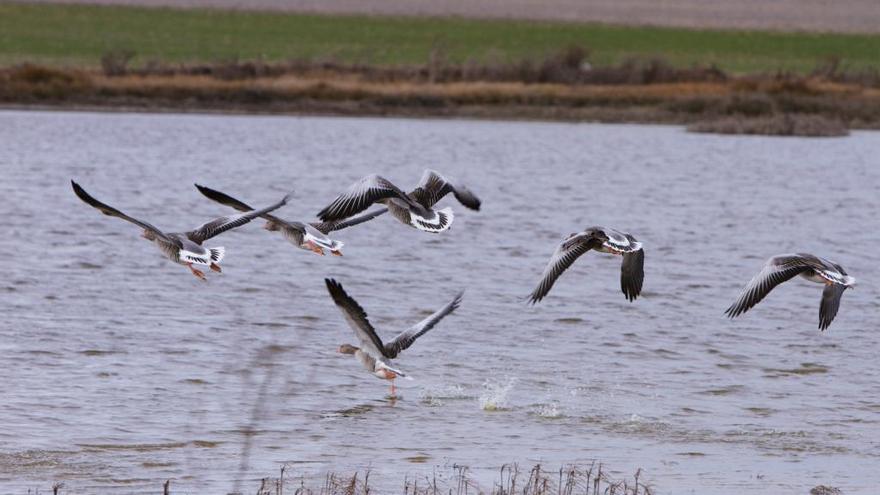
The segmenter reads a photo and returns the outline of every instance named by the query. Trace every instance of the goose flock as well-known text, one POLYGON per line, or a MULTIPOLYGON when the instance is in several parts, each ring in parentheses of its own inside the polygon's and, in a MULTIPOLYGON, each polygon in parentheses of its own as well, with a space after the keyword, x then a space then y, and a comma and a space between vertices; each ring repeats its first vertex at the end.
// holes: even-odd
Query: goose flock
MULTIPOLYGON (((296 247, 322 255, 327 251, 341 257, 343 242, 328 237, 331 233, 370 221, 388 212, 400 223, 422 231, 436 234, 449 230, 454 220, 453 208, 435 209, 436 204, 450 193, 465 207, 479 211, 481 200, 465 186, 432 170, 426 170, 415 188, 407 193, 380 175, 369 175, 355 182, 318 213, 318 221, 309 222, 285 220, 273 213, 290 201, 291 193, 272 205, 257 209, 225 193, 196 183, 197 190, 209 199, 237 210, 237 214, 218 217, 188 232, 168 233, 99 201, 86 192, 78 183, 71 181, 74 192, 81 200, 106 215, 118 217, 143 228, 142 237, 153 242, 171 261, 188 267, 193 275, 202 280, 207 280, 206 274, 193 265, 205 266, 218 273, 226 251, 224 247, 205 247, 204 242, 224 232, 244 225, 257 218, 265 220, 265 230, 280 233, 296 247), (376 203, 378 208, 368 211, 376 203)), ((338 349, 339 353, 355 356, 371 375, 390 382, 392 398, 396 395, 395 378, 410 378, 391 361, 460 306, 464 291, 459 292, 450 302, 420 322, 397 335, 392 341, 384 344, 363 309, 335 279, 327 278, 325 282, 330 296, 353 331, 359 345, 342 344, 338 349)), ((819 330, 827 329, 837 314, 843 292, 855 286, 855 278, 847 274, 841 265, 810 253, 774 255, 743 289, 739 297, 724 313, 731 318, 741 315, 763 300, 776 286, 799 275, 808 280, 824 285, 819 312, 819 330)), ((642 243, 631 234, 607 227, 594 226, 565 237, 555 249, 528 301, 534 305, 547 297, 557 280, 577 259, 591 250, 621 257, 620 289, 628 301, 633 302, 640 296, 643 287, 645 254, 642 243)))

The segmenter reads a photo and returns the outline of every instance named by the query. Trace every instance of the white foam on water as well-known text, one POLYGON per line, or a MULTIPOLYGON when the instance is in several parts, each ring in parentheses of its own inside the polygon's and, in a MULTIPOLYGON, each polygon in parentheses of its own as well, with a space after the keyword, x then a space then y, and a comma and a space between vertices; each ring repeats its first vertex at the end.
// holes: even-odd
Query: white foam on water
POLYGON ((483 391, 479 398, 479 404, 481 409, 485 411, 494 411, 505 410, 509 408, 509 394, 515 385, 517 380, 513 377, 509 377, 505 382, 494 382, 490 380, 486 380, 483 384, 483 391))
POLYGON ((559 405, 557 402, 552 402, 550 403, 537 405, 533 413, 540 417, 550 419, 560 418, 564 416, 559 405))
POLYGON ((442 406, 445 400, 456 400, 467 399, 473 397, 465 389, 462 385, 453 384, 451 385, 445 385, 429 386, 422 389, 419 395, 419 400, 423 403, 430 406, 442 406))

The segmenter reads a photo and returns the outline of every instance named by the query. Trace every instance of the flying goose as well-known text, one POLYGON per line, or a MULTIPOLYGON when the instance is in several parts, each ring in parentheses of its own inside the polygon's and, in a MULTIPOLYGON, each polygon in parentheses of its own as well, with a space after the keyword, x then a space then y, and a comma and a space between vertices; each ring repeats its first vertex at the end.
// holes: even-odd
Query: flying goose
POLYGON ((639 296, 642 288, 644 276, 644 252, 641 244, 632 235, 608 228, 600 227, 591 227, 580 233, 572 233, 560 243, 542 274, 541 280, 530 296, 530 302, 534 304, 540 301, 548 294, 558 277, 579 257, 592 249, 598 251, 622 256, 621 277, 621 289, 627 299, 632 302, 639 296))
POLYGON ((447 230, 452 224, 454 217, 451 207, 434 211, 433 206, 447 194, 452 193, 461 204, 473 210, 479 210, 481 202, 470 190, 461 185, 455 185, 435 171, 426 169, 419 184, 412 192, 406 193, 386 179, 378 175, 369 175, 356 182, 340 195, 328 206, 319 212, 318 217, 324 222, 344 219, 363 211, 374 203, 384 204, 395 218, 400 222, 426 232, 437 233, 447 230))
POLYGON ((798 275, 813 282, 825 284, 819 310, 819 328, 822 332, 829 326, 837 314, 842 296, 846 289, 854 287, 856 279, 848 275, 842 266, 826 259, 806 253, 775 255, 766 261, 760 272, 754 276, 742 292, 737 301, 724 312, 731 318, 736 317, 750 309, 758 303, 778 285, 798 275))
POLYGON ((430 330, 441 320, 459 307, 464 291, 458 293, 453 300, 438 311, 401 333, 390 342, 384 344, 367 318, 367 314, 361 306, 345 292, 341 284, 330 278, 324 280, 334 303, 338 306, 349 325, 353 330, 360 344, 359 348, 346 343, 338 348, 338 353, 354 355, 369 372, 376 377, 391 381, 391 397, 396 393, 394 378, 408 376, 392 365, 391 360, 395 358, 404 350, 408 348, 421 336, 430 330))
POLYGON ((146 222, 133 218, 118 210, 97 200, 88 194, 78 183, 71 181, 74 192, 83 201, 106 215, 117 217, 132 223, 144 229, 142 237, 155 243, 168 258, 175 262, 189 267, 194 276, 202 280, 206 280, 205 273, 193 267, 193 264, 207 266, 213 271, 222 272, 219 264, 225 253, 225 248, 221 247, 207 248, 202 246, 203 242, 231 229, 241 226, 260 216, 272 211, 286 204, 292 194, 288 194, 280 201, 268 207, 247 213, 217 218, 198 227, 192 231, 180 233, 166 233, 146 222))
MULTIPOLYGON (((365 222, 385 213, 388 209, 379 209, 351 219, 326 222, 305 223, 296 221, 288 221, 267 213, 260 216, 267 221, 263 228, 270 231, 280 231, 284 238, 299 248, 312 251, 324 256, 324 249, 329 250, 333 255, 342 256, 341 249, 344 243, 329 238, 326 234, 365 222)), ((195 184, 196 188, 204 195, 210 199, 243 212, 253 211, 252 207, 222 192, 201 185, 195 184)))

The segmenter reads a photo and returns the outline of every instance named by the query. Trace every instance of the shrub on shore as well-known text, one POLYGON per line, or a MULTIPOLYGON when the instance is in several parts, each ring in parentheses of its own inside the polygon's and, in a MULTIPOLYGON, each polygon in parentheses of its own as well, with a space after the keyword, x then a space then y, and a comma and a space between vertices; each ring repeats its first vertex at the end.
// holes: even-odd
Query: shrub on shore
MULTIPOLYGON (((364 115, 438 116, 584 121, 693 124, 694 132, 765 133, 776 135, 842 135, 849 128, 880 128, 880 90, 826 80, 820 77, 777 74, 732 77, 711 68, 675 69, 661 60, 634 60, 612 67, 590 67, 588 50, 574 46, 539 59, 505 62, 450 64, 440 49, 424 67, 401 67, 348 65, 327 61, 292 61, 282 64, 231 60, 214 64, 170 65, 155 61, 131 67, 132 52, 118 52, 103 58, 102 71, 47 67, 25 64, 0 69, 0 103, 58 105, 94 108, 158 108, 181 111, 214 111, 364 115)), ((836 78, 841 78, 841 69, 828 70, 836 78)))

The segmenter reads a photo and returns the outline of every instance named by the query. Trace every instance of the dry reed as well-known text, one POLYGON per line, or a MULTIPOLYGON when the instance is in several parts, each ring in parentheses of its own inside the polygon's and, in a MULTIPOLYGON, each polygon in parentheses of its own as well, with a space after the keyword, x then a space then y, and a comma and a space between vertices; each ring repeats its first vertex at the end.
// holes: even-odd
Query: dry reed
MULTIPOLYGON (((500 467, 498 479, 489 487, 480 486, 472 477, 467 466, 452 465, 452 476, 442 481, 438 480, 436 473, 430 477, 404 478, 402 495, 467 495, 471 494, 502 495, 652 495, 652 488, 641 480, 643 471, 639 470, 629 479, 613 479, 602 464, 594 463, 586 467, 568 465, 555 470, 546 470, 539 464, 526 471, 521 471, 517 464, 507 464, 500 467)), ((310 486, 304 476, 285 479, 286 467, 282 467, 280 478, 262 478, 256 495, 282 495, 286 493, 296 495, 368 495, 377 491, 370 485, 370 470, 366 471, 363 476, 356 472, 352 475, 325 474, 319 486, 310 486)))

